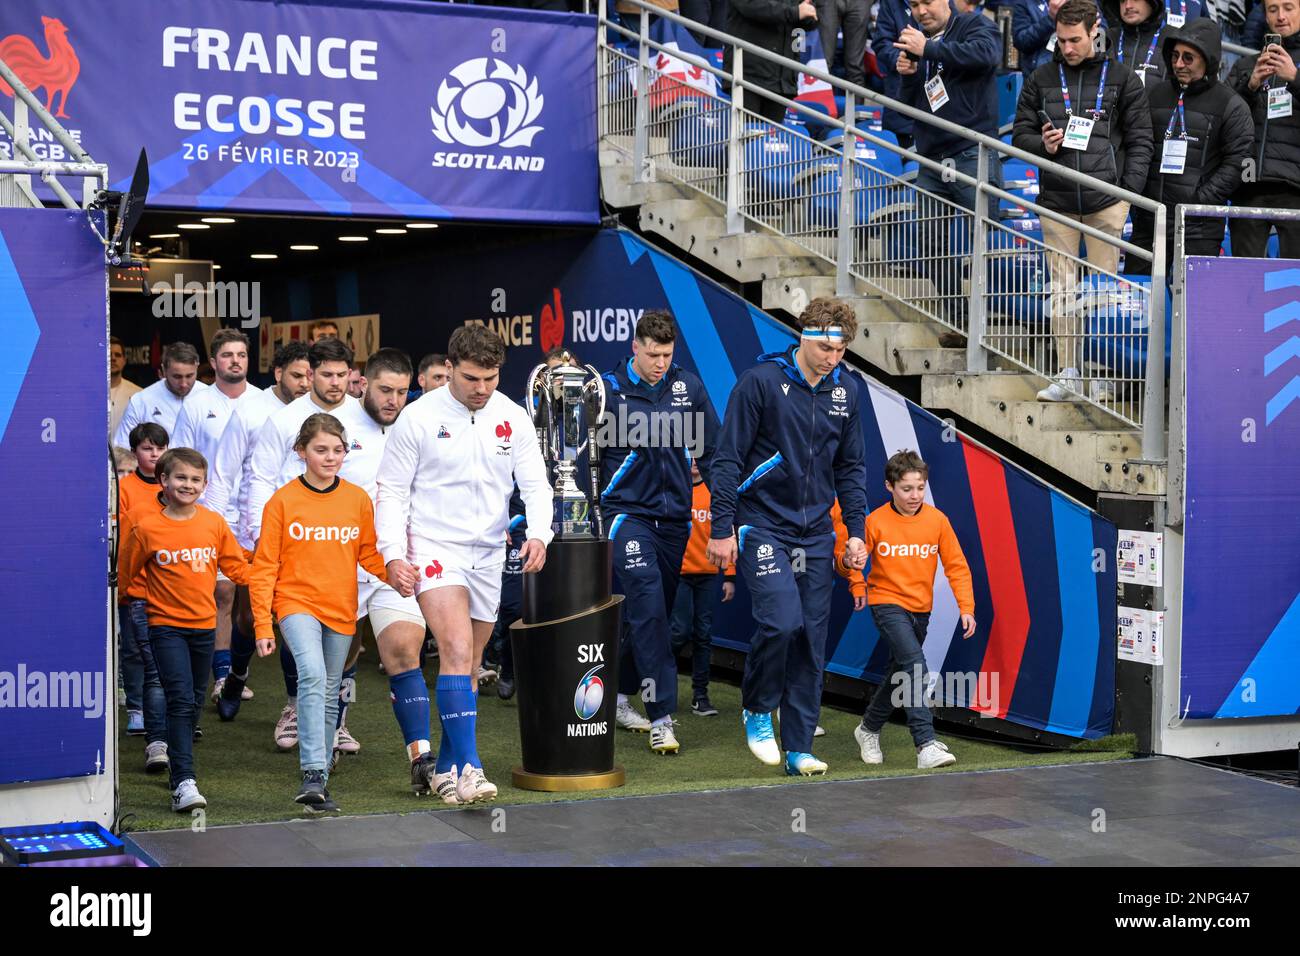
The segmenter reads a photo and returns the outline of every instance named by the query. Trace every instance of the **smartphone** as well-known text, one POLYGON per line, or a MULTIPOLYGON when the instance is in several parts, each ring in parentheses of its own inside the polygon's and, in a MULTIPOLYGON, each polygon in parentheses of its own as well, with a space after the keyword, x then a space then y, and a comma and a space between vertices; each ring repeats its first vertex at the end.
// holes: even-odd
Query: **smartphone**
POLYGON ((1269 47, 1274 45, 1281 46, 1282 42, 1282 38, 1281 35, 1269 33, 1271 34, 1265 34, 1263 38, 1263 47, 1265 50, 1269 47))
POLYGON ((1040 109, 1037 113, 1037 115, 1040 125, 1040 127, 1050 125, 1055 129, 1055 125, 1046 111, 1040 109))

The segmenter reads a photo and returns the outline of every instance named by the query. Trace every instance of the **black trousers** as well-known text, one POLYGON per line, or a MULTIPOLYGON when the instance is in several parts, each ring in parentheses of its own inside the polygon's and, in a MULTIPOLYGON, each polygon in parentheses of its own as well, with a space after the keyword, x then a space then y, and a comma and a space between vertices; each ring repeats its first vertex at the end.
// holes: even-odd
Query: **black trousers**
MULTIPOLYGON (((1270 227, 1275 225, 1279 236, 1280 256, 1284 258, 1300 258, 1300 221, 1276 222, 1269 220, 1231 219, 1230 224, 1233 257, 1265 257, 1270 227)), ((1300 209, 1300 190, 1281 183, 1265 182, 1242 187, 1233 198, 1233 205, 1292 210, 1300 209)))
MULTIPOLYGON (((1131 213, 1133 222, 1132 243, 1144 249, 1152 250, 1154 237, 1154 215, 1143 210, 1134 208, 1131 213)), ((1191 256, 1218 256, 1222 244, 1222 238, 1205 238, 1185 237, 1185 254, 1191 256)), ((1166 217, 1165 273, 1167 281, 1171 273, 1174 250, 1173 209, 1169 208, 1166 217)), ((1131 275, 1151 275, 1153 262, 1134 257, 1126 257, 1124 272, 1131 275)), ((1200 224, 1204 221, 1190 218, 1187 221, 1189 226, 1194 222, 1200 224)), ((1236 238, 1234 233, 1233 250, 1236 254, 1236 238)))

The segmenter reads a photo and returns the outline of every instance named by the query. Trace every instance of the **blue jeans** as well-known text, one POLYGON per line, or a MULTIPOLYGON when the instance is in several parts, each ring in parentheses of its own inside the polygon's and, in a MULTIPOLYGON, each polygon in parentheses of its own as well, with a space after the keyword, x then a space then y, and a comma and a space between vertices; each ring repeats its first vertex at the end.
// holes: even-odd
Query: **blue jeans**
MULTIPOLYGON (((945 300, 945 304, 962 315, 966 313, 965 303, 954 298, 961 295, 963 268, 971 252, 971 239, 966 220, 948 205, 938 203, 918 195, 919 251, 922 258, 922 271, 935 285, 941 295, 953 297, 945 300), (954 223, 958 224, 959 234, 954 237, 954 223)), ((942 173, 923 167, 918 171, 916 187, 972 211, 975 207, 975 187, 954 179, 946 182, 942 173)), ((978 168, 978 146, 973 146, 941 161, 975 179, 978 168)), ((1000 157, 990 153, 987 158, 988 182, 1000 188, 1002 184, 1000 157)), ((981 213, 996 219, 997 200, 989 197, 987 206, 981 213)))
POLYGON ((928 626, 930 614, 911 612, 897 605, 870 605, 877 629, 891 651, 883 682, 876 688, 861 724, 868 732, 879 733, 894 710, 894 693, 902 693, 907 724, 916 746, 921 747, 934 740, 933 717, 923 698, 928 678, 922 645, 928 626))
POLYGON ((290 614, 279 622, 284 642, 290 649, 297 669, 298 679, 297 711, 298 715, 300 766, 302 770, 326 770, 333 747, 333 735, 337 722, 339 693, 342 675, 353 636, 341 634, 326 627, 309 614, 290 614))
POLYGON ((119 633, 119 669, 128 711, 142 711, 143 705, 144 667, 137 644, 134 622, 131 616, 129 604, 118 604, 119 633))
POLYGON ((166 700, 152 646, 147 618, 147 606, 145 600, 131 600, 128 605, 119 606, 122 633, 126 633, 129 624, 133 641, 140 659, 142 686, 143 718, 147 743, 163 742, 167 740, 166 700))
POLYGON ((206 688, 214 650, 215 629, 200 630, 153 624, 149 629, 149 637, 166 701, 168 754, 170 762, 170 784, 173 791, 184 779, 195 779, 193 756, 193 730, 197 719, 196 692, 201 695, 206 688))
POLYGON ((672 617, 672 648, 674 655, 679 655, 687 643, 692 644, 692 682, 694 699, 707 697, 710 673, 712 617, 721 584, 719 574, 683 574, 680 579, 672 617))

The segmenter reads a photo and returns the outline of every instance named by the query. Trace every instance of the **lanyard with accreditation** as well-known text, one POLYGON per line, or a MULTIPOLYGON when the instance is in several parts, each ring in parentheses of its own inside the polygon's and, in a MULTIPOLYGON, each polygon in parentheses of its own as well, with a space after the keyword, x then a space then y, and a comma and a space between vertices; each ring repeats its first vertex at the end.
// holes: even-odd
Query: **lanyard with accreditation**
POLYGON ((1165 135, 1159 172, 1163 174, 1180 175, 1185 171, 1187 152, 1187 131, 1184 107, 1184 93, 1180 93, 1175 112, 1171 116, 1165 135), (1180 135, 1175 139, 1173 135, 1175 122, 1180 126, 1180 135))
POLYGON ((1063 65, 1058 62, 1058 66, 1065 109, 1068 117, 1068 122, 1062 143, 1063 148, 1086 151, 1096 119, 1102 115, 1102 110, 1109 60, 1103 60, 1093 119, 1073 115, 1072 105, 1063 65))
MULTIPOLYGON (((1145 86, 1147 70, 1151 69, 1152 59, 1158 47, 1161 34, 1165 25, 1162 23, 1155 33, 1151 41, 1145 57, 1141 65, 1134 68, 1134 72, 1141 83, 1145 86)), ((1124 60, 1123 35, 1121 31, 1120 41, 1117 52, 1116 59, 1122 64, 1124 60)))

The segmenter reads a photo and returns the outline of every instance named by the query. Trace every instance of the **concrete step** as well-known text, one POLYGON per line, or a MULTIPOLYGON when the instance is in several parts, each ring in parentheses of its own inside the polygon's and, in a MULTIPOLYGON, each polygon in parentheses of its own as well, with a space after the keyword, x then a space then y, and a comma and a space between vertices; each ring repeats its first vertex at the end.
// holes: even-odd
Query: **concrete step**
POLYGON ((1085 402, 1041 402, 1035 400, 1016 402, 1011 409, 1012 419, 1022 421, 1032 427, 1047 431, 1120 431, 1131 430, 1132 426, 1122 421, 1095 405, 1085 402))
POLYGON ((1168 472, 1163 464, 1140 463, 1141 434, 1096 407, 1080 408, 1078 403, 1038 403, 1032 398, 1045 382, 1038 376, 1008 372, 979 374, 927 374, 922 377, 922 405, 932 409, 947 409, 1000 437, 1053 468, 1095 490, 1127 494, 1164 495, 1168 472), (1076 422, 1079 428, 1057 427, 1076 422))

